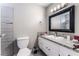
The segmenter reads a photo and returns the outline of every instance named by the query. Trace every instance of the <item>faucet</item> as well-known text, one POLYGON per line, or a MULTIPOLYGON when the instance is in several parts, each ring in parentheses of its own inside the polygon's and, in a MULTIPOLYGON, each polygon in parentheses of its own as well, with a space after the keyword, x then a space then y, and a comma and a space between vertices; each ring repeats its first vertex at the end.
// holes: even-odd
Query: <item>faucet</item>
POLYGON ((57 36, 57 32, 53 32, 55 33, 55 36, 57 36))
POLYGON ((55 34, 55 36, 60 36, 66 38, 67 40, 67 36, 65 34, 59 35, 56 33, 58 32, 54 32, 55 34))

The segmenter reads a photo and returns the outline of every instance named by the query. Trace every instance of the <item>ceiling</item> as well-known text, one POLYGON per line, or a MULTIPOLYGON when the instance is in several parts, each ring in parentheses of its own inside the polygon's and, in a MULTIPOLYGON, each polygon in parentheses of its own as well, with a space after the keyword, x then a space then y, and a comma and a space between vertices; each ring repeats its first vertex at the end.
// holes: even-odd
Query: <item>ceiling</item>
POLYGON ((38 5, 43 6, 41 7, 46 7, 52 3, 35 3, 38 5))
MULTIPOLYGON (((46 7, 52 3, 34 3, 32 4, 38 5, 42 7, 46 7)), ((1 5, 10 5, 8 4, 0 4, 1 5)), ((13 5, 15 4, 10 4, 13 5)), ((24 4, 24 3, 23 2, 23 4, 24 4)), ((20 3, 20 5, 21 5, 21 4, 20 3)))

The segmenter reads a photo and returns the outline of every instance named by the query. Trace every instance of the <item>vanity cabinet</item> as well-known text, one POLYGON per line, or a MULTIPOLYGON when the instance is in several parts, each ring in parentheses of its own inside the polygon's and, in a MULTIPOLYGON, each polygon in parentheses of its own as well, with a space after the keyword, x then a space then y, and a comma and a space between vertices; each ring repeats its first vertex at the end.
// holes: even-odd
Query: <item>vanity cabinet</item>
POLYGON ((59 54, 58 50, 59 52, 58 45, 56 43, 52 43, 52 42, 43 38, 39 37, 38 42, 39 47, 45 54, 49 56, 53 55, 54 56, 58 56, 59 54))
POLYGON ((50 39, 44 39, 46 38, 39 37, 38 39, 38 43, 39 47, 46 55, 51 56, 75 56, 79 55, 79 52, 78 54, 75 50, 74 52, 73 50, 66 47, 60 45, 56 43, 49 40, 50 39))

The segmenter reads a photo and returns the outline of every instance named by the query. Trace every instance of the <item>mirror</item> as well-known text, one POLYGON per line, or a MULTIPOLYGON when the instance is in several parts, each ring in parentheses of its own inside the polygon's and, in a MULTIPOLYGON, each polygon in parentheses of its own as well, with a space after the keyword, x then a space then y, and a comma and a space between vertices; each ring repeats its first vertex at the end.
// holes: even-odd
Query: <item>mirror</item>
POLYGON ((72 6, 70 7, 65 9, 53 15, 49 16, 49 31, 54 31, 67 32, 74 32, 74 6, 72 6))
POLYGON ((70 21, 69 19, 71 18, 69 18, 70 12, 69 12, 62 14, 51 18, 51 29, 71 29, 69 28, 70 26, 69 27, 70 21))

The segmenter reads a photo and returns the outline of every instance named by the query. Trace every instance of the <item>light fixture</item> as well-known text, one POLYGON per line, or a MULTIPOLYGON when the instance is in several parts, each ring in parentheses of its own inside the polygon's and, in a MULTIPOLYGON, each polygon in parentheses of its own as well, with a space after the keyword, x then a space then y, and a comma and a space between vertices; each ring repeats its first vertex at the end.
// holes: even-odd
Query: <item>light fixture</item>
POLYGON ((66 6, 68 4, 66 3, 62 3, 58 5, 50 10, 50 12, 54 12, 66 6))
POLYGON ((55 6, 53 10, 56 11, 57 9, 55 6))
POLYGON ((60 5, 57 5, 57 9, 60 9, 60 5))
POLYGON ((50 11, 53 12, 55 10, 51 9, 50 11))
POLYGON ((67 3, 61 3, 61 7, 64 7, 66 4, 67 3))

